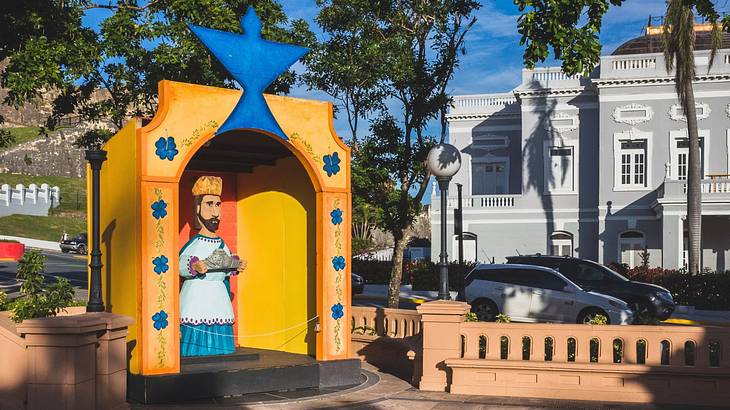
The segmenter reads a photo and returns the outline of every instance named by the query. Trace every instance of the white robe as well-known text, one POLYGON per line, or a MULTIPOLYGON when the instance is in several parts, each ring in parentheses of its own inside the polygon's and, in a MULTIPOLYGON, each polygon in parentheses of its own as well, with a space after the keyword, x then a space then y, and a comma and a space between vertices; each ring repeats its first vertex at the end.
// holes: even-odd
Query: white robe
POLYGON ((190 266, 196 259, 202 261, 212 254, 216 249, 222 249, 230 255, 230 251, 221 238, 212 238, 196 234, 183 248, 180 253, 179 267, 181 276, 186 279, 183 284, 180 294, 180 320, 181 324, 196 325, 205 324, 210 326, 215 325, 234 324, 234 315, 229 294, 224 281, 231 273, 217 272, 211 272, 204 275, 199 274, 190 266))

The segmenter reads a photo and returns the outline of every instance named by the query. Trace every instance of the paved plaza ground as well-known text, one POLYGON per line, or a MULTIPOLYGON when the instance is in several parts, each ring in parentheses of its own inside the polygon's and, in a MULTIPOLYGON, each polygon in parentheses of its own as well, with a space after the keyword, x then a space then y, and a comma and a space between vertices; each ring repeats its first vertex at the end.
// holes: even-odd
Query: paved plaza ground
MULTIPOLYGON (((161 410, 175 408, 190 410, 205 409, 285 409, 289 410, 340 409, 366 410, 370 409, 437 410, 462 409, 467 410, 490 410, 494 409, 517 410, 543 409, 600 410, 646 410, 655 409, 688 410, 694 408, 687 406, 630 405, 619 403, 601 403, 570 401, 560 401, 537 399, 519 399, 515 398, 449 394, 445 392, 421 392, 402 379, 394 375, 380 372, 375 368, 365 363, 363 367, 368 375, 368 380, 364 385, 337 392, 323 392, 319 396, 303 398, 295 397, 306 392, 288 392, 250 395, 220 399, 213 403, 194 403, 158 406, 150 405, 130 405, 132 410, 161 410)), ((695 407, 699 409, 710 409, 706 407, 695 407)))

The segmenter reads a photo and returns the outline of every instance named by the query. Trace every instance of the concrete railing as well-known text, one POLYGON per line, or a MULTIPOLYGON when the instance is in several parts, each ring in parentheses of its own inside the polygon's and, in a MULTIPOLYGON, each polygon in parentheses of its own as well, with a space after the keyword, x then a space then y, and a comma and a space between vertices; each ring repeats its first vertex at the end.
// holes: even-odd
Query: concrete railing
MULTIPOLYGON (((670 76, 674 74, 667 71, 663 53, 654 53, 652 54, 626 55, 614 55, 601 57, 601 68, 600 79, 606 79, 639 78, 658 78, 670 76)), ((709 74, 724 74, 730 72, 727 61, 730 61, 730 54, 725 51, 720 51, 716 57, 713 65, 709 70, 709 74)), ((697 73, 699 76, 708 74, 709 59, 710 56, 708 51, 697 51, 695 54, 695 63, 697 67, 697 73)))
POLYGON ((416 310, 402 309, 396 309, 356 306, 352 306, 352 322, 353 334, 361 334, 373 336, 384 336, 394 338, 401 338, 415 336, 420 332, 420 315, 416 310))
POLYGON ((581 86, 581 81, 584 77, 580 74, 568 75, 559 67, 543 67, 532 69, 523 69, 521 83, 519 89, 550 88, 572 88, 581 86))
POLYGON ((22 184, 17 184, 14 188, 7 184, 0 185, 0 216, 4 216, 13 214, 36 215, 48 215, 48 209, 59 206, 60 190, 57 186, 52 187, 44 183, 39 186, 32 184, 25 186, 22 184))
POLYGON ((84 313, 85 308, 68 308, 60 316, 25 320, 17 325, 11 321, 7 312, 0 312, 0 403, 0 408, 17 409, 107 409, 126 408, 127 364, 127 327, 133 323, 131 318, 110 313, 84 313))
POLYGON ((463 322, 469 307, 466 303, 438 301, 421 304, 418 309, 422 316, 423 359, 419 389, 465 394, 619 402, 666 403, 690 405, 726 405, 730 379, 730 329, 717 327, 641 326, 596 326, 577 324, 508 324, 463 322))
MULTIPOLYGON (((703 195, 703 199, 725 199, 730 200, 730 178, 710 178, 701 180, 700 188, 703 195)), ((657 198, 665 200, 686 200, 687 188, 687 180, 665 180, 663 184, 657 189, 657 198)))
MULTIPOLYGON (((510 208, 515 207, 516 199, 522 195, 509 195, 505 194, 503 195, 492 195, 470 196, 466 196, 462 197, 462 205, 466 208, 510 208)), ((458 198, 447 198, 447 206, 449 209, 458 207, 458 198)))
POLYGON ((503 93, 499 94, 489 94, 467 95, 454 96, 453 101, 453 106, 448 115, 491 113, 506 110, 519 112, 519 106, 516 97, 511 93, 503 93))

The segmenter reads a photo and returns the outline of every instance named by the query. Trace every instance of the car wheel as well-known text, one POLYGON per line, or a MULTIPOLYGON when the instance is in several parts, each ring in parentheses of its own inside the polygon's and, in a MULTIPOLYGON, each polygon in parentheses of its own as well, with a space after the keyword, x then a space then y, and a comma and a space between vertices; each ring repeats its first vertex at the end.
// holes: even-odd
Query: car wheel
POLYGON ((580 312, 577 318, 576 323, 581 324, 589 324, 596 316, 601 315, 607 318, 607 324, 610 324, 610 320, 608 315, 602 309, 596 308, 588 308, 580 312))
POLYGON ((646 301, 636 300, 628 303, 629 307, 634 314, 634 324, 649 324, 655 321, 653 313, 650 305, 646 301))
POLYGON ((494 321, 499 313, 499 311, 495 303, 490 300, 486 299, 478 299, 472 303, 471 312, 476 314, 479 321, 485 321, 489 322, 494 321))
POLYGON ((67 249, 61 249, 62 253, 67 253, 70 251, 67 249))
POLYGON ((82 255, 86 255, 87 254, 87 250, 86 246, 82 245, 81 244, 78 248, 78 253, 82 255))

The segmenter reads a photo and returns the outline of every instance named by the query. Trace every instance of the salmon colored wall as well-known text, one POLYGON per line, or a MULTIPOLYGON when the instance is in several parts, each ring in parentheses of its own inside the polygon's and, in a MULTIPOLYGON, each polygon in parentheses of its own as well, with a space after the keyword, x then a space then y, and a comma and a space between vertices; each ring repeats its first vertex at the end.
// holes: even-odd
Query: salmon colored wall
POLYGON ((316 316, 316 218, 315 193, 307 173, 295 157, 278 160, 275 167, 267 166, 256 167, 253 174, 239 174, 238 179, 239 242, 241 246, 241 256, 248 261, 248 267, 239 277, 238 321, 239 343, 243 346, 279 350, 312 355, 316 354, 315 320, 309 320, 316 316))

